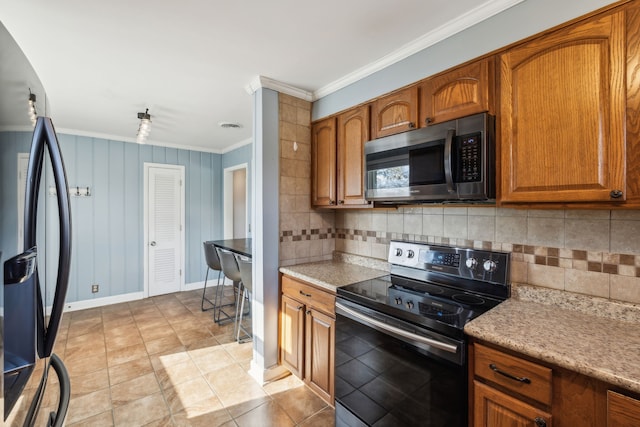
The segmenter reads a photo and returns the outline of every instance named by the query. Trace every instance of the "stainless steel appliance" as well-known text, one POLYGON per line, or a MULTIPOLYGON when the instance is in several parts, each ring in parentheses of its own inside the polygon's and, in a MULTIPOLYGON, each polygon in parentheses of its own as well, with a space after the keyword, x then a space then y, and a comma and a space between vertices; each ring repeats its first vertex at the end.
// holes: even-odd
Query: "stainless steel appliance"
POLYGON ((505 300, 510 295, 509 276, 509 254, 505 253, 396 241, 391 241, 388 260, 392 266, 389 275, 339 288, 336 303, 335 404, 337 427, 386 426, 415 426, 454 427, 467 425, 467 343, 463 330, 465 324, 505 300))
POLYGON ((495 170, 494 117, 486 113, 481 113, 431 126, 370 141, 365 144, 365 171, 366 199, 380 203, 411 203, 431 201, 487 201, 495 198, 495 170))
POLYGON ((24 214, 24 247, 26 251, 3 261, 3 276, 4 322, 3 341, 4 371, 3 380, 4 420, 15 410, 20 415, 12 422, 27 426, 34 425, 43 399, 50 369, 55 371, 58 380, 53 382, 59 389, 57 410, 47 415, 48 425, 63 426, 70 397, 70 384, 68 375, 62 360, 52 353, 62 315, 69 280, 71 251, 71 216, 67 180, 61 151, 52 122, 48 117, 38 117, 33 134, 27 173, 24 214), (43 253, 38 251, 36 228, 37 224, 38 202, 42 176, 45 172, 45 153, 50 158, 49 163, 55 184, 58 218, 59 244, 57 254, 48 254, 49 259, 57 257, 57 270, 54 294, 50 315, 46 317, 44 296, 51 283, 41 282, 38 273, 38 257, 43 253), (38 365, 42 365, 40 387, 25 396, 23 407, 16 404, 25 391, 25 386, 38 365))

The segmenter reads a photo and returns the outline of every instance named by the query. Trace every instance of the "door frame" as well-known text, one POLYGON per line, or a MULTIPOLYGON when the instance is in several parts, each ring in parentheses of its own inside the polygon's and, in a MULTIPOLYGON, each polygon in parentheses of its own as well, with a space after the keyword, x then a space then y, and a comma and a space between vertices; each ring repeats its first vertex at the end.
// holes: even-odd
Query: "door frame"
POLYGON ((250 230, 249 191, 249 172, 248 163, 243 163, 223 169, 223 231, 224 239, 229 239, 233 238, 233 171, 244 169, 245 171, 245 237, 249 237, 250 230))
POLYGON ((180 177, 181 181, 180 190, 180 197, 181 211, 180 220, 181 224, 180 237, 181 252, 180 259, 180 287, 179 291, 185 291, 185 253, 186 249, 185 228, 186 230, 185 221, 186 195, 185 166, 179 165, 167 164, 144 162, 143 205, 144 205, 143 222, 144 237, 143 240, 144 254, 143 258, 144 268, 144 283, 143 298, 149 298, 149 235, 148 231, 149 223, 149 170, 152 168, 159 168, 176 170, 180 171, 180 177))

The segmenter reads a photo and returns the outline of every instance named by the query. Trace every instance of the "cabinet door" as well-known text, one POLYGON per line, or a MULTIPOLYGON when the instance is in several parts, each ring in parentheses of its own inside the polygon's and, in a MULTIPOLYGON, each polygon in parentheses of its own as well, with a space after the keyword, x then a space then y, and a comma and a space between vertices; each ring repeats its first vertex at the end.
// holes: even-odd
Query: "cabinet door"
POLYGON ((474 381, 474 427, 552 427, 552 419, 551 414, 536 408, 506 394, 500 392, 484 384, 474 381))
POLYGON ((296 376, 303 379, 304 371, 304 333, 305 305, 285 295, 282 295, 281 308, 281 322, 280 353, 281 363, 291 371, 296 376))
POLYGON ((554 32, 509 50, 500 56, 500 97, 502 202, 553 202, 622 201, 625 197, 625 12, 604 15, 554 32))
POLYGON ((337 197, 339 205, 366 205, 364 178, 364 145, 369 139, 369 129, 370 123, 369 106, 365 105, 346 112, 338 116, 337 121, 338 134, 337 139, 338 177, 337 197))
POLYGON ((421 88, 420 121, 421 126, 429 125, 477 113, 494 110, 490 104, 494 94, 494 58, 478 61, 431 78, 424 81, 421 88))
POLYGON ((635 427, 640 426, 640 401, 608 390, 607 395, 607 427, 635 427))
POLYGON ((316 123, 312 128, 312 204, 315 206, 331 206, 336 205, 336 118, 329 118, 316 123))
POLYGON ((333 405, 334 393, 334 356, 335 334, 335 319, 315 310, 312 308, 307 308, 306 317, 306 356, 305 381, 308 385, 311 388, 328 402, 333 405))
POLYGON ((416 128, 418 117, 418 86, 414 86, 398 91, 378 99, 372 105, 372 139, 403 132, 416 128))

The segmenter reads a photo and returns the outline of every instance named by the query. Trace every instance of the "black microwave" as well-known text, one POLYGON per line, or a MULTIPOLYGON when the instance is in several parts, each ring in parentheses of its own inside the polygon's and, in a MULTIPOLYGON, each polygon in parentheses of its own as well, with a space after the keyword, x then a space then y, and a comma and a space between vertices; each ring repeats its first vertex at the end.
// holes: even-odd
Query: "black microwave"
POLYGON ((487 113, 482 113, 370 141, 365 144, 365 171, 366 199, 374 202, 391 204, 448 201, 490 201, 495 199, 495 118, 487 113))

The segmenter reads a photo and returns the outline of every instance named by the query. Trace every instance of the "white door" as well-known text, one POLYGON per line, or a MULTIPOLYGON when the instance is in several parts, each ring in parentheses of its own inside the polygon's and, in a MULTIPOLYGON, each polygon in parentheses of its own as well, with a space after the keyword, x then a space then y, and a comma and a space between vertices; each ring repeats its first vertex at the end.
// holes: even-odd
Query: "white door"
POLYGON ((184 189, 183 182, 184 168, 180 166, 145 164, 147 187, 146 201, 147 205, 147 246, 148 296, 160 295, 180 291, 183 283, 184 245, 184 189))

